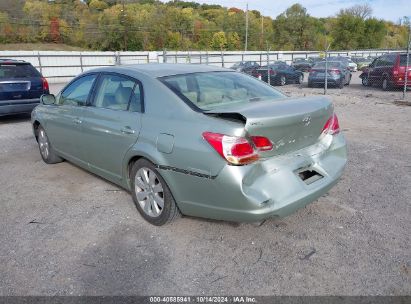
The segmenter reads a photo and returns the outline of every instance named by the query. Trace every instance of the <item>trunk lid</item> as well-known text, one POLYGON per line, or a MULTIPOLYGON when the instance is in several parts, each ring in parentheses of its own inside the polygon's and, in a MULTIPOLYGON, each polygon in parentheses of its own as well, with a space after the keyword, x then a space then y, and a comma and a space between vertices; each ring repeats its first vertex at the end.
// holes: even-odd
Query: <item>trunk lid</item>
POLYGON ((264 101, 252 102, 239 106, 216 110, 207 112, 207 114, 240 114, 246 119, 245 128, 249 136, 263 136, 270 139, 274 147, 273 151, 262 152, 261 157, 268 157, 283 154, 301 149, 314 144, 318 141, 324 126, 333 113, 333 106, 329 99, 324 97, 306 97, 304 98, 289 98, 270 102, 264 101))

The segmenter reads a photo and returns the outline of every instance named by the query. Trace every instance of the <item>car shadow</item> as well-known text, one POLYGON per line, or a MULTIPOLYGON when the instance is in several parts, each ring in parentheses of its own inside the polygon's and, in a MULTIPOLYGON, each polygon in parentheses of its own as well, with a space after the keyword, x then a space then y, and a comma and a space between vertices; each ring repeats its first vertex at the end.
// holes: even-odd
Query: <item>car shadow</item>
POLYGON ((1 116, 0 117, 0 124, 6 124, 17 123, 26 122, 30 120, 31 116, 30 114, 13 114, 15 115, 1 116))

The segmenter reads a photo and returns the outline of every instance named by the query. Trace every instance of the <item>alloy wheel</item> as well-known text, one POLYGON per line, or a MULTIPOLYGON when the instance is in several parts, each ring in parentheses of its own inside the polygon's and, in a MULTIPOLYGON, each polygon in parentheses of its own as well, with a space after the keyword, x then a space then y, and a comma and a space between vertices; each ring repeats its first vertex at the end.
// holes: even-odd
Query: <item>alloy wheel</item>
POLYGON ((283 76, 281 76, 280 79, 280 85, 282 86, 286 84, 286 78, 283 76))
POLYGON ((164 208, 164 193, 163 186, 160 180, 154 171, 146 167, 141 167, 137 172, 135 176, 135 191, 138 202, 144 213, 153 218, 160 216, 164 208))
POLYGON ((38 136, 38 145, 39 143, 40 152, 44 159, 47 159, 49 155, 49 145, 47 136, 44 130, 42 129, 41 129, 38 136))

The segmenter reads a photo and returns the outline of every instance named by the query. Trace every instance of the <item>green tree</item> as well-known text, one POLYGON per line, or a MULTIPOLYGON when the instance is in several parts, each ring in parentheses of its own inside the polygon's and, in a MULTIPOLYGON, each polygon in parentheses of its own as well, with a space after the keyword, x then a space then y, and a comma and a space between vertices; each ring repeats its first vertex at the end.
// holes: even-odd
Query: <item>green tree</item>
POLYGON ((274 32, 274 41, 276 41, 276 46, 283 49, 296 50, 307 50, 312 48, 316 30, 314 26, 314 19, 308 14, 306 9, 299 4, 294 4, 283 13, 278 16, 273 22, 274 32))
POLYGON ((333 38, 333 42, 332 49, 343 49, 347 50, 352 49, 357 49, 361 46, 362 42, 360 41, 364 38, 365 27, 363 19, 360 18, 351 14, 348 14, 342 11, 337 17, 334 24, 331 34, 333 38))
POLYGON ((224 32, 220 31, 221 32, 214 33, 214 34, 210 43, 210 47, 215 50, 223 50, 226 48, 227 44, 227 40, 226 36, 224 32))

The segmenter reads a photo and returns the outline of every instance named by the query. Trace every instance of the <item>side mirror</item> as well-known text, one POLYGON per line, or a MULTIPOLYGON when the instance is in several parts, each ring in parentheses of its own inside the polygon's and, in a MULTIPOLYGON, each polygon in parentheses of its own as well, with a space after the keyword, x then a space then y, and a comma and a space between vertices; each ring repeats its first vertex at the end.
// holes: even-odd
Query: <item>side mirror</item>
POLYGON ((40 102, 45 105, 50 105, 55 104, 56 100, 55 96, 52 94, 42 94, 40 98, 40 102))

